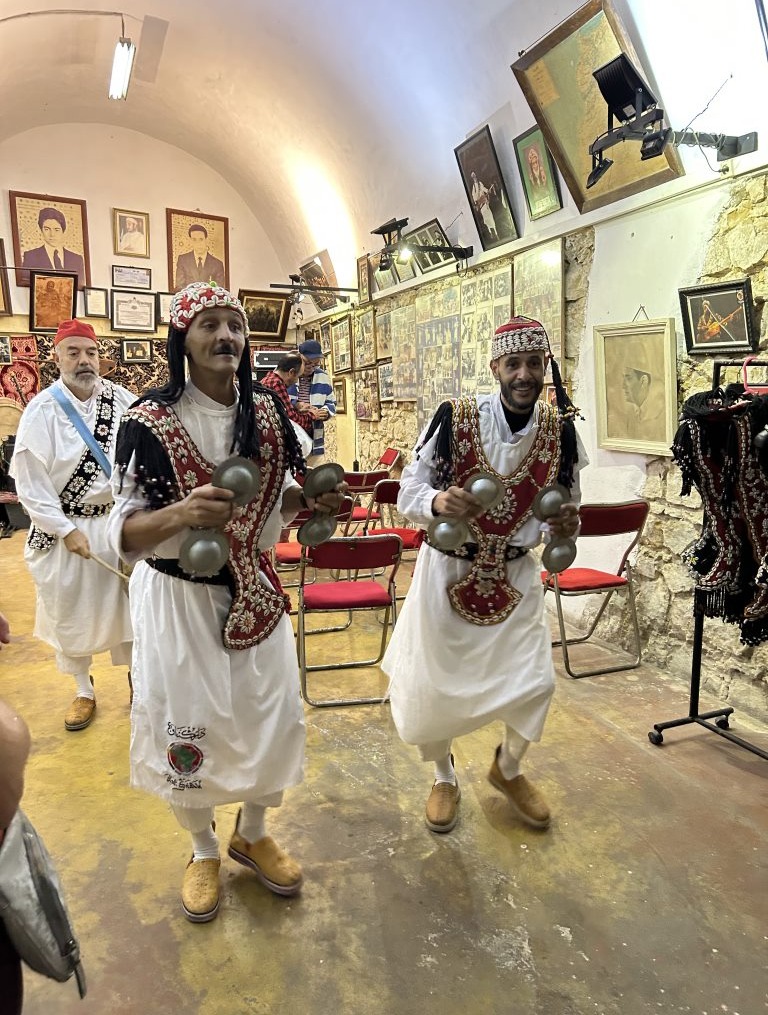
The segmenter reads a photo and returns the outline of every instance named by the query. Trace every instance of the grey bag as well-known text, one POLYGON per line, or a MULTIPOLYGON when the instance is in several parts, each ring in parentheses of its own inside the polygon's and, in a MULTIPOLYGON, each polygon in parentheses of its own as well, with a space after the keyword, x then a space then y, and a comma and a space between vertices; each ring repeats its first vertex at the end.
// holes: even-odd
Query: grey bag
POLYGON ((0 848, 0 915, 12 943, 23 961, 33 970, 60 982, 65 982, 75 975, 81 999, 86 995, 85 975, 80 962, 79 944, 75 938, 61 893, 60 883, 53 863, 40 837, 20 808, 13 817, 0 848))

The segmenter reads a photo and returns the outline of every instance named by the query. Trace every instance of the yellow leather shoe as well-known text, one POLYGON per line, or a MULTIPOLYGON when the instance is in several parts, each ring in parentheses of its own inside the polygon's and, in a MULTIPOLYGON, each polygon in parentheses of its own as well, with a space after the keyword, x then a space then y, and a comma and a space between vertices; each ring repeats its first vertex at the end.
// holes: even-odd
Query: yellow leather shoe
POLYGON ((458 783, 435 782, 427 802, 425 814, 425 821, 428 828, 432 831, 440 833, 447 833, 455 827, 458 819, 458 806, 461 796, 458 783))
POLYGON ((551 817, 549 807, 538 789, 521 774, 511 779, 506 779, 502 774, 498 764, 501 745, 496 750, 496 754, 488 775, 489 782, 506 796, 515 815, 531 827, 543 829, 549 826, 551 817))
POLYGON ((219 909, 220 897, 219 879, 220 859, 204 859, 195 861, 193 857, 189 862, 185 871, 182 888, 182 908, 188 920, 197 923, 207 922, 214 919, 219 909))
POLYGON ((238 814, 237 824, 228 849, 228 854, 231 858, 252 870, 260 882, 271 891, 282 896, 293 896, 299 892, 303 883, 301 866, 279 847, 270 836, 266 836, 253 843, 247 842, 238 832, 240 814, 238 814))
POLYGON ((77 696, 69 707, 64 720, 65 728, 69 731, 77 731, 86 728, 91 722, 94 716, 96 705, 95 699, 82 696, 77 696))

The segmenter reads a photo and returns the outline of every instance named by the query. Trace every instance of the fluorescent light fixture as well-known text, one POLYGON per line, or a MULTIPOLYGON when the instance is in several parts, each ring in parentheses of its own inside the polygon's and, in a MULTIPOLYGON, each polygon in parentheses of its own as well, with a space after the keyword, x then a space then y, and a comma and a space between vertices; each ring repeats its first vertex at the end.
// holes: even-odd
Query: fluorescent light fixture
POLYGON ((136 49, 130 38, 121 37, 116 44, 109 90, 109 98, 115 100, 124 100, 127 95, 136 49))

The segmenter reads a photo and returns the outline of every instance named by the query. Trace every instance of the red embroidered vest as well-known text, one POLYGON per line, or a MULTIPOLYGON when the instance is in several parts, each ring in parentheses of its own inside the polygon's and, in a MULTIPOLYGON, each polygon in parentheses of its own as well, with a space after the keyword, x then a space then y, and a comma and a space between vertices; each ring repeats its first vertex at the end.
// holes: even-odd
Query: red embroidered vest
POLYGON ((478 545, 478 551, 465 578, 451 586, 448 592, 452 607, 467 621, 481 625, 497 624, 507 619, 523 596, 507 580, 507 551, 516 532, 530 518, 532 502, 540 489, 555 482, 560 468, 560 423, 557 410, 547 403, 538 402, 539 421, 531 448, 513 475, 505 476, 493 470, 482 447, 478 404, 476 398, 461 398, 453 402, 453 465, 456 485, 463 486, 467 479, 479 471, 491 473, 503 483, 507 495, 495 509, 467 522, 474 540, 478 545))
MULTIPOLYGON (((233 517, 224 530, 230 542, 230 553, 227 565, 232 575, 235 589, 223 632, 223 644, 230 649, 246 649, 260 643, 273 631, 288 608, 288 603, 266 554, 260 554, 258 543, 261 532, 281 493, 287 458, 281 421, 271 397, 254 394, 257 430, 259 434, 261 486, 254 500, 245 506, 234 508, 233 517), (276 586, 276 591, 264 584, 259 575, 262 569, 276 586)), ((123 414, 148 427, 160 442, 168 456, 177 488, 182 498, 199 486, 209 483, 215 466, 203 457, 173 409, 154 402, 145 402, 123 414)))

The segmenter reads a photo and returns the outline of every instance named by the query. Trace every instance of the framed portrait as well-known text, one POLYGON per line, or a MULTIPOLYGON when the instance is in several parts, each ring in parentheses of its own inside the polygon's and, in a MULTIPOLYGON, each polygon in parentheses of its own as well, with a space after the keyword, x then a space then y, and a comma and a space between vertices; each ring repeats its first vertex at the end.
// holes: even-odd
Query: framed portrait
POLYGON ((113 251, 114 255, 148 258, 150 254, 149 213, 113 208, 113 251))
POLYGON ((4 241, 0 238, 0 316, 11 316, 13 312, 11 300, 9 280, 9 271, 6 259, 4 241))
MULTIPOLYGON (((434 219, 403 235, 403 239, 411 246, 441 246, 446 247, 450 245, 447 237, 438 219, 434 219)), ((456 260, 452 253, 429 250, 425 251, 414 250, 412 257, 422 272, 426 273, 456 260)))
POLYGON ((483 250, 491 249, 518 238, 518 232, 512 215, 510 203, 488 124, 454 149, 462 179, 483 250))
POLYGON ((78 275, 74 272, 49 272, 30 270, 29 275, 30 296, 29 325, 31 331, 46 333, 55 333, 60 322, 76 318, 76 310, 78 275))
MULTIPOLYGON (((554 384, 546 384, 541 396, 541 400, 545 401, 554 406, 557 404, 556 395, 556 389, 554 384)), ((570 382, 564 380, 562 383, 565 391, 569 398, 571 397, 571 386, 570 382)))
POLYGON ((362 420, 380 420, 380 408, 378 384, 378 370, 375 368, 356 371, 354 375, 355 411, 356 418, 362 420))
POLYGON ((336 405, 336 411, 337 415, 343 414, 347 414, 346 391, 346 378, 333 380, 333 392, 336 405))
POLYGON ((331 328, 330 323, 325 322, 320 327, 320 335, 319 339, 323 356, 328 357, 332 353, 331 338, 331 328))
POLYGON ((351 324, 351 317, 347 315, 331 323, 331 339, 333 358, 333 373, 338 374, 352 371, 353 362, 351 324))
POLYGON ((155 293, 149 293, 142 291, 120 290, 113 290, 111 294, 111 330, 135 332, 154 332, 156 328, 156 302, 155 293))
POLYGON ((323 291, 314 292, 310 290, 319 286, 337 287, 337 282, 335 272, 328 251, 324 250, 316 254, 304 264, 301 265, 299 271, 300 277, 307 287, 308 292, 318 311, 326 311, 336 306, 338 301, 335 293, 323 291))
POLYGON ((376 329, 373 308, 360 314, 355 318, 354 327, 354 340, 353 361, 357 368, 375 365, 377 359, 376 340, 376 329))
POLYGON ((152 275, 151 268, 147 267, 116 265, 111 265, 112 287, 117 288, 137 289, 150 290, 152 287, 152 275))
POLYGON ((156 292, 156 318, 157 324, 167 325, 170 324, 170 307, 174 294, 165 292, 156 292))
POLYGON ((378 364, 378 376, 379 398, 380 403, 388 402, 392 402, 394 398, 394 384, 393 365, 391 361, 378 364))
POLYGON ((371 282, 369 257, 367 254, 357 259, 357 275, 359 302, 364 303, 369 302, 371 297, 371 282))
POLYGON ((12 363, 12 351, 11 338, 8 336, 0 336, 0 365, 8 365, 12 363))
POLYGON ((679 294, 686 345, 689 355, 737 354, 757 351, 758 337, 754 326, 751 284, 749 277, 731 282, 725 282, 680 289, 679 294))
POLYGON ((121 339, 121 362, 126 365, 135 364, 144 364, 152 362, 152 342, 148 339, 121 339))
POLYGON ((534 45, 512 65, 512 69, 579 211, 584 213, 683 175, 683 167, 674 145, 667 145, 660 157, 640 161, 639 144, 632 142, 615 145, 608 151, 614 165, 589 191, 585 183, 593 167, 588 147, 607 130, 607 105, 593 76, 594 72, 623 52, 646 81, 648 76, 636 54, 611 0, 589 0, 534 45))
POLYGON ((229 267, 228 218, 204 213, 166 208, 169 291, 176 292, 195 281, 212 282, 229 289, 229 267))
POLYGON ((109 318, 109 291, 105 288, 84 287, 83 291, 84 305, 84 314, 87 317, 100 318, 109 318))
POLYGON ((532 221, 546 216, 562 208, 562 203, 556 169, 540 128, 535 126, 514 139, 513 145, 529 216, 532 221))
POLYGON ((513 298, 514 314, 531 317, 541 322, 547 332, 552 352, 563 370, 564 359, 562 353, 564 287, 563 242, 561 236, 516 255, 513 262, 513 298))
POLYGON ((599 447, 658 456, 671 456, 670 448, 677 424, 677 385, 676 342, 674 318, 594 326, 597 434, 599 447))
POLYGON ((262 342, 284 342, 290 316, 291 302, 289 296, 267 291, 239 289, 238 297, 245 310, 248 321, 250 339, 262 342))
POLYGON ((16 271, 16 285, 25 287, 30 285, 29 269, 50 272, 57 271, 74 272, 77 276, 79 290, 90 283, 90 269, 86 204, 84 200, 21 192, 9 191, 11 222, 15 264, 20 266, 16 271))

